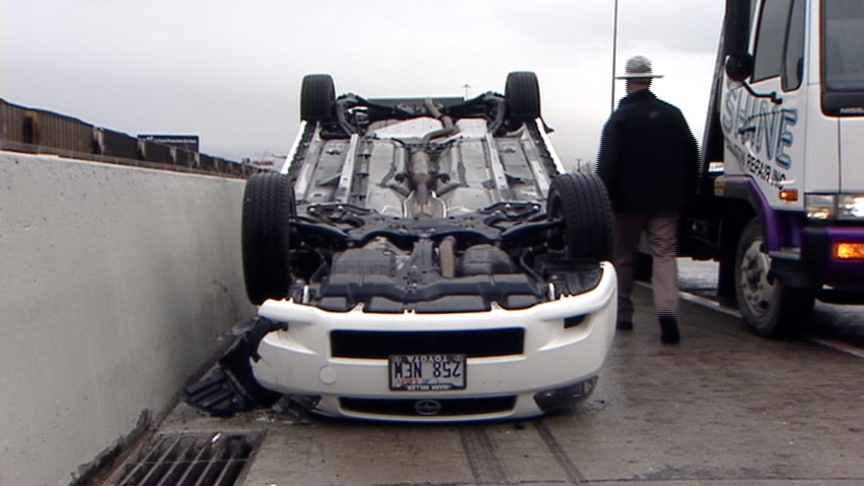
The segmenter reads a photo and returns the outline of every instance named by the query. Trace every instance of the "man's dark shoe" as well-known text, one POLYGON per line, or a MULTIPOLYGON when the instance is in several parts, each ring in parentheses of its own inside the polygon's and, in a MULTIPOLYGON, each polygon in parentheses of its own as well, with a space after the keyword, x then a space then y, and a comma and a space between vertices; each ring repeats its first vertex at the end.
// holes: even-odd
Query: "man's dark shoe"
POLYGON ((676 344, 680 342, 680 335, 677 323, 677 319, 674 317, 664 316, 659 318, 661 330, 661 342, 665 344, 676 344))
POLYGON ((633 330, 633 323, 630 321, 622 321, 620 320, 616 322, 616 328, 617 330, 621 330, 628 331, 633 330))

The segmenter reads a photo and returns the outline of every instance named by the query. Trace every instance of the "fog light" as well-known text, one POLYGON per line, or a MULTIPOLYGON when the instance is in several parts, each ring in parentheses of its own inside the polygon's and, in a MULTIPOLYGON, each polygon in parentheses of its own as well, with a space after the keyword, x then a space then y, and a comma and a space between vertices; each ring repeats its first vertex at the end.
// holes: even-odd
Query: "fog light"
POLYGON ((838 260, 864 260, 864 243, 838 243, 834 245, 834 258, 838 260))
POLYGON ((593 392, 598 377, 594 377, 590 379, 565 388, 550 390, 539 392, 534 395, 535 402, 540 409, 546 413, 565 410, 588 397, 593 392))

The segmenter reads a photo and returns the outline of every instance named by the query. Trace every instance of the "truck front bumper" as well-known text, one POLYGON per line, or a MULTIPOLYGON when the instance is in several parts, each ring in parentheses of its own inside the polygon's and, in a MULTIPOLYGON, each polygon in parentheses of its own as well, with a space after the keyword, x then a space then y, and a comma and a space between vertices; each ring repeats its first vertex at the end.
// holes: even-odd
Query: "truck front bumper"
POLYGON ((839 290, 853 292, 864 292, 864 252, 860 249, 864 248, 864 227, 858 226, 827 226, 805 228, 802 244, 801 257, 802 264, 809 274, 813 275, 821 284, 828 285, 839 290), (842 248, 852 249, 852 254, 842 248))

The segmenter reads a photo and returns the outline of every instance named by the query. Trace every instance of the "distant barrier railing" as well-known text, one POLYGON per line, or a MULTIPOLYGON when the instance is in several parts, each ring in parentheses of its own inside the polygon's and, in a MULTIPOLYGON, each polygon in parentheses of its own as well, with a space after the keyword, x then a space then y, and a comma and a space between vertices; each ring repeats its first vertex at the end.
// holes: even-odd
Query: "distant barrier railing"
POLYGON ((244 178, 263 169, 251 165, 138 138, 124 133, 93 125, 72 117, 44 110, 25 107, 9 103, 0 97, 0 150, 52 155, 117 164, 187 172, 217 174, 230 177, 244 178))

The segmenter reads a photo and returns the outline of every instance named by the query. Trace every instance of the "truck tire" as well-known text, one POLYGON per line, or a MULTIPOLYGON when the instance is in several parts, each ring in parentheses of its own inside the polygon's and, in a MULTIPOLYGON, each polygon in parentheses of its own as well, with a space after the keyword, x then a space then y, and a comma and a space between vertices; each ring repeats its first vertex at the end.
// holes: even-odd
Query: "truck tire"
POLYGON ((800 332, 809 319, 815 300, 815 292, 808 290, 787 288, 778 280, 768 274, 771 267, 771 257, 761 249, 764 245, 762 222, 759 218, 753 218, 743 229, 736 252, 735 267, 736 299, 743 319, 752 332, 763 337, 776 338, 792 336, 800 332))
POLYGON ((594 173, 567 173, 559 175, 553 179, 548 195, 547 212, 551 219, 561 219, 564 223, 563 240, 562 244, 566 246, 566 258, 591 259, 599 261, 612 261, 614 253, 613 217, 611 203, 602 180, 594 173))
POLYGON ((508 100, 509 114, 509 118, 514 121, 519 123, 536 119, 540 116, 541 112, 539 85, 536 74, 532 72, 512 72, 508 74, 505 86, 505 96, 508 100))
POLYGON ((303 77, 301 89, 301 120, 312 121, 328 121, 334 118, 333 114, 335 99, 335 85, 331 76, 327 74, 310 74, 303 77))
POLYGON ((271 173, 253 174, 246 183, 243 206, 241 235, 242 239, 242 258, 246 291, 249 299, 254 305, 259 305, 268 299, 280 299, 286 296, 291 283, 290 264, 290 221, 295 215, 295 208, 293 190, 288 177, 281 174, 271 173))

